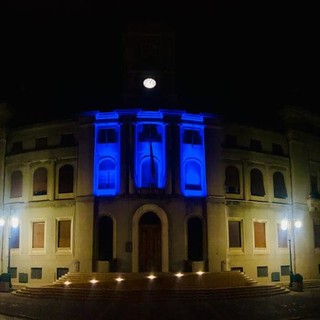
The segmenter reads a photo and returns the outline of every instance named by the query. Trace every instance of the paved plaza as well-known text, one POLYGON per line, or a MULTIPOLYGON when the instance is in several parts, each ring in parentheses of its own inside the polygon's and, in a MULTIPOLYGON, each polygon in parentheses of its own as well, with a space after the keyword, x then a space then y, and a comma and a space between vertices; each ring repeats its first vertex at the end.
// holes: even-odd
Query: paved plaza
POLYGON ((82 299, 77 300, 65 299, 52 299, 32 298, 15 296, 11 293, 0 293, 0 319, 23 319, 66 320, 70 319, 83 320, 107 319, 118 320, 142 320, 147 319, 158 320, 180 320, 213 320, 256 319, 260 320, 269 319, 289 320, 306 319, 320 319, 320 288, 310 288, 303 291, 265 297, 257 297, 217 300, 204 297, 198 298, 196 294, 188 299, 181 299, 176 298, 172 300, 163 297, 158 301, 148 300, 148 295, 132 300, 122 301, 82 299))

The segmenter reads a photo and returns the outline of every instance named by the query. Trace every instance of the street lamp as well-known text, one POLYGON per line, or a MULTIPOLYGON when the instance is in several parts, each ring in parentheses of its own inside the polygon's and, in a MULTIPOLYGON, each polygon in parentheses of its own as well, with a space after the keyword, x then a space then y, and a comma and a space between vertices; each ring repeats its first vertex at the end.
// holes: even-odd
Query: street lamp
MULTIPOLYGON (((289 260, 290 264, 289 271, 290 281, 289 286, 292 287, 293 281, 293 275, 295 271, 294 269, 293 271, 292 258, 292 240, 294 240, 294 229, 297 228, 301 228, 302 224, 301 221, 297 220, 295 220, 293 224, 293 229, 292 226, 292 221, 290 221, 286 219, 285 219, 281 221, 281 229, 284 230, 288 230, 288 238, 289 256, 289 260)), ((295 251, 294 249, 294 253, 295 255, 295 251)))
POLYGON ((1 217, 0 219, 1 235, 1 275, 3 272, 3 255, 4 239, 4 230, 3 226, 5 225, 5 219, 1 217))
POLYGON ((13 216, 14 217, 11 217, 9 221, 8 238, 8 264, 7 271, 10 275, 11 273, 11 268, 10 264, 11 254, 11 228, 17 228, 19 225, 19 219, 17 217, 13 216))

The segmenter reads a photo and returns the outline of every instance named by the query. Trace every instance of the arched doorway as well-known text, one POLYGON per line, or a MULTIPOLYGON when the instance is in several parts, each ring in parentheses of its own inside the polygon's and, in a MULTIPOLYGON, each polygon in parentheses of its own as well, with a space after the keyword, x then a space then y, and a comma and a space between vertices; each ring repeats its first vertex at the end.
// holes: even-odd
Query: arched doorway
MULTIPOLYGON (((155 226, 160 225, 158 228, 160 228, 160 240, 161 245, 157 250, 159 249, 161 253, 161 272, 168 272, 169 268, 169 255, 168 232, 168 221, 166 212, 162 208, 157 205, 153 204, 144 204, 136 210, 133 216, 132 225, 132 272, 139 272, 140 266, 140 257, 143 257, 140 253, 140 226, 149 225, 146 223, 148 219, 147 215, 146 218, 141 220, 145 214, 151 213, 151 214, 156 216, 159 220, 158 220, 153 217, 155 226)), ((155 229, 158 227, 153 227, 155 229)))
POLYGON ((143 214, 139 221, 139 272, 161 272, 161 222, 158 216, 152 212, 148 212, 143 214))

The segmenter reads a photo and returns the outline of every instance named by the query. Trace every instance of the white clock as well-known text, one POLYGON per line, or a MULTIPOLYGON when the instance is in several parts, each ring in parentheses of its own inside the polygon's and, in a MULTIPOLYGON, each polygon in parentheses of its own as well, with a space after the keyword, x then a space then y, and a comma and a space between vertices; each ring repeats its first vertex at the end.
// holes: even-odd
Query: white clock
POLYGON ((156 81, 152 78, 146 78, 145 80, 144 78, 143 84, 145 88, 150 89, 154 88, 156 85, 156 81))

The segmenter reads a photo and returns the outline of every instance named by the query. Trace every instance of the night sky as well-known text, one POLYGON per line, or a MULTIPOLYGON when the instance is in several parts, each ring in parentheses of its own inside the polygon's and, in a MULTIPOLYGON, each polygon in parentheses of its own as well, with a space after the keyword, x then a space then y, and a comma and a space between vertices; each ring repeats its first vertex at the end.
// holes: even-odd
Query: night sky
POLYGON ((305 2, 254 2, 245 4, 241 1, 152 1, 95 0, 87 1, 11 1, 0 4, 1 56, 0 101, 7 101, 11 106, 18 123, 38 121, 69 117, 76 112, 91 110, 106 111, 121 107, 122 65, 122 33, 131 23, 152 22, 165 22, 174 29, 176 37, 176 86, 179 99, 178 107, 188 111, 233 114, 237 117, 248 118, 261 117, 262 107, 270 115, 278 108, 284 105, 295 105, 311 110, 318 110, 319 56, 316 8, 305 2), (256 110, 254 114, 250 113, 252 109, 256 110))

